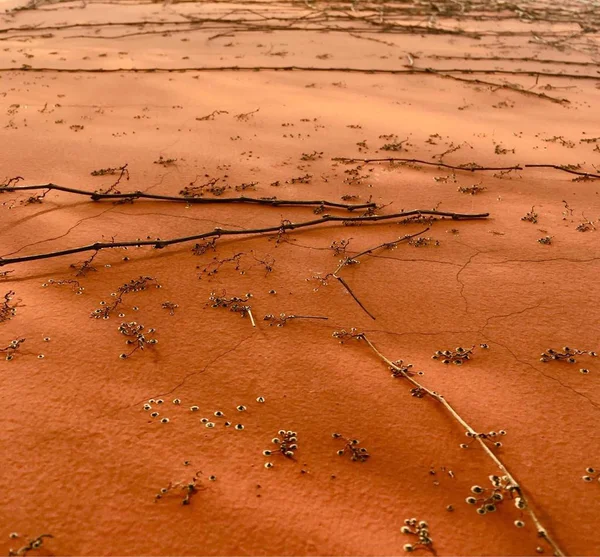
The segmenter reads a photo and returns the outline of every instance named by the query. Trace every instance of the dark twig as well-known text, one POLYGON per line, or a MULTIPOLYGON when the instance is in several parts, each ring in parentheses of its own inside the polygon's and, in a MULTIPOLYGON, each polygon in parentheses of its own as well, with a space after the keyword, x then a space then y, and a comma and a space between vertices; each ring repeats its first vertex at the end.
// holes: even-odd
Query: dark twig
POLYGON ((428 231, 430 227, 427 228, 417 233, 409 235, 405 235, 395 241, 389 242, 385 242, 376 246, 363 251, 353 256, 343 258, 335 271, 323 277, 318 276, 314 276, 313 279, 319 280, 322 284, 327 285, 327 279, 331 277, 336 279, 346 290, 363 310, 370 317, 374 320, 376 319, 372 313, 368 311, 352 290, 348 284, 339 274, 344 267, 360 263, 358 258, 383 248, 388 249, 392 249, 396 247, 399 242, 409 240, 428 231))
POLYGON ((58 257, 89 251, 93 251, 123 247, 131 247, 152 246, 156 249, 162 249, 171 245, 215 237, 247 235, 257 235, 282 232, 304 228, 319 226, 329 222, 337 222, 348 226, 357 223, 379 222, 406 217, 428 215, 456 220, 486 219, 490 213, 459 213, 431 210, 411 210, 387 215, 373 215, 354 217, 343 217, 324 214, 321 218, 297 223, 286 223, 268 227, 252 229, 222 229, 218 227, 212 231, 190 236, 178 237, 165 240, 142 240, 119 242, 100 242, 68 249, 38 254, 9 258, 0 258, 0 267, 11 264, 58 257))
POLYGON ((600 175, 598 174, 583 172, 576 171, 569 168, 564 165, 542 164, 525 164, 524 166, 528 168, 551 168, 572 174, 592 178, 600 178, 600 175))
POLYGON ((332 161, 347 163, 362 163, 385 162, 397 163, 418 164, 446 168, 454 170, 460 170, 472 172, 479 171, 500 171, 523 170, 522 166, 518 165, 507 167, 491 167, 481 166, 475 163, 467 163, 460 165, 452 165, 440 162, 422 160, 418 159, 391 157, 381 158, 362 158, 340 157, 333 157, 332 161))
POLYGON ((52 534, 43 534, 31 540, 30 540, 28 544, 22 547, 15 551, 10 548, 8 555, 11 556, 19 556, 26 555, 29 551, 33 550, 38 549, 43 546, 43 538, 53 538, 52 534))
POLYGON ((192 196, 169 196, 145 193, 140 191, 125 193, 110 193, 97 191, 93 192, 49 183, 42 185, 32 185, 22 186, 0 185, 0 193, 36 190, 43 189, 61 191, 74 194, 88 196, 94 201, 109 199, 132 201, 136 199, 146 199, 162 201, 184 202, 188 204, 243 203, 274 206, 312 206, 337 208, 351 210, 373 208, 377 205, 373 202, 361 204, 348 204, 322 200, 280 200, 276 198, 252 198, 243 196, 231 198, 204 198, 192 196))
POLYGON ((482 171, 512 171, 523 170, 527 168, 549 168, 580 176, 592 178, 600 178, 600 174, 576 171, 572 169, 567 165, 543 164, 526 164, 507 167, 493 167, 481 166, 476 163, 466 163, 459 165, 450 165, 446 163, 416 159, 392 157, 376 158, 333 157, 332 161, 352 164, 357 163, 365 163, 386 162, 395 163, 418 164, 471 172, 482 171))

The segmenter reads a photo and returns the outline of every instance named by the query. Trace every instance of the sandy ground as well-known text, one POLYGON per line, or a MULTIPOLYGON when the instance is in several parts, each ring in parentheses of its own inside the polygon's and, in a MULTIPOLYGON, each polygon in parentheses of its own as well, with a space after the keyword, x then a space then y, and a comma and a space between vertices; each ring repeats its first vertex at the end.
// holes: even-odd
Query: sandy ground
POLYGON ((545 349, 600 350, 599 145, 598 7, 591 2, 532 2, 518 8, 491 3, 193 2, 64 2, 28 4, 7 1, 0 22, 0 101, 2 149, 0 168, 0 399, 1 408, 0 551, 36 555, 399 555, 418 537, 400 531, 407 517, 427 521, 431 543, 415 549, 419 554, 470 555, 600 554, 599 481, 586 467, 599 468, 600 365, 588 352, 573 362, 539 360, 545 349), (319 219, 325 214, 354 218, 366 213, 330 207, 177 202, 145 199, 98 200, 58 190, 15 190, 11 187, 49 183, 82 190, 179 196, 184 188, 207 201, 238 197, 378 204, 365 214, 388 215, 415 209, 490 215, 477 220, 395 219, 374 223, 326 222, 300 230, 184 242, 160 249, 131 246, 23 261, 18 258, 103 242, 156 241, 222 230, 242 231, 319 219), (498 489, 505 499, 483 517, 466 500, 475 484, 493 495, 489 475, 503 475, 506 466, 529 505, 520 511, 511 500, 519 491, 498 489), (475 433, 505 430, 507 435, 468 443, 464 428, 430 392, 441 393, 475 433), (140 348, 124 359, 119 354, 132 351, 118 325, 134 321, 145 326, 140 348), (370 456, 364 463, 336 453, 346 444, 333 433, 359 440, 370 456), (442 363, 431 355, 460 346, 474 351, 462 366, 442 363), (211 307, 210 296, 241 297, 252 314, 211 307), (292 459, 271 442, 281 429, 298 433, 292 459), (413 364, 408 377, 395 377, 365 339, 390 360, 413 364), (356 253, 421 232, 421 236, 351 259, 356 253), (364 159, 403 158, 433 163, 339 161, 339 157, 364 159), (264 317, 283 314, 328 319, 288 319, 280 328, 264 317), (141 278, 141 290, 111 297, 128 283, 141 278), (354 328, 358 338, 341 343, 332 334, 354 328), (412 379, 431 391, 411 397, 412 379), (539 536, 530 509, 552 542, 539 536), (340 273, 351 293, 331 274, 345 261, 340 273), (90 318, 109 308, 108 320, 90 318))

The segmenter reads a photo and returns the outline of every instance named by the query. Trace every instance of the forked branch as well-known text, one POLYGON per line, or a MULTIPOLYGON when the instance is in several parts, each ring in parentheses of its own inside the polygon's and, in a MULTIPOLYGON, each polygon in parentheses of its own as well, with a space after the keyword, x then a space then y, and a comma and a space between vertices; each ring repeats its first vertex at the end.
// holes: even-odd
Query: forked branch
POLYGON ((216 228, 211 231, 199 234, 162 240, 142 240, 118 242, 98 242, 91 244, 63 250, 10 258, 0 258, 0 267, 7 265, 37 260, 60 257, 83 252, 128 247, 152 246, 156 249, 161 249, 171 245, 216 237, 249 235, 263 235, 273 233, 280 233, 290 230, 320 226, 329 222, 335 222, 350 226, 363 223, 374 223, 409 217, 418 217, 424 215, 440 218, 449 218, 455 220, 465 220, 484 219, 489 217, 489 213, 459 213, 431 210, 412 210, 386 215, 370 215, 355 217, 344 217, 325 214, 319 219, 295 223, 287 221, 275 226, 252 229, 228 229, 216 228))

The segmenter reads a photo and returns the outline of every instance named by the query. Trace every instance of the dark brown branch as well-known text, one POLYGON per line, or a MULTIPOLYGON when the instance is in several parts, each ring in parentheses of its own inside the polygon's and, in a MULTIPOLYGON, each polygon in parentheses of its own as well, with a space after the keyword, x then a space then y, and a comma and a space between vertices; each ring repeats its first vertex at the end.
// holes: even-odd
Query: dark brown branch
POLYGON ((52 190, 87 196, 94 201, 109 199, 115 199, 127 201, 132 201, 136 199, 146 199, 162 201, 183 202, 190 204, 243 203, 274 206, 313 206, 346 209, 350 211, 358 209, 367 209, 376 207, 376 203, 372 202, 361 204, 348 204, 322 200, 279 200, 275 198, 252 198, 243 196, 230 198, 203 198, 188 196, 169 196, 145 193, 140 191, 125 193, 103 193, 96 191, 92 192, 49 183, 41 185, 13 186, 0 186, 0 192, 17 192, 43 189, 52 190))
POLYGON ((256 235, 286 232, 284 231, 319 226, 329 222, 337 222, 346 225, 361 223, 378 222, 414 216, 429 215, 441 218, 449 218, 455 220, 461 220, 484 219, 489 217, 489 213, 459 213, 430 210, 412 210, 388 215, 375 215, 343 218, 344 217, 325 214, 321 218, 297 223, 284 223, 274 226, 245 230, 216 228, 212 231, 185 237, 178 237, 166 240, 149 240, 114 242, 98 242, 64 250, 11 258, 0 258, 0 267, 11 264, 58 257, 84 252, 125 247, 131 247, 152 246, 156 249, 161 249, 171 245, 199 240, 214 237, 249 235, 256 235))
POLYGON ((343 278, 339 276, 334 276, 344 287, 347 291, 358 304, 365 312, 370 317, 374 320, 376 319, 373 314, 370 313, 357 297, 343 278))
POLYGON ((394 162, 420 164, 451 169, 454 170, 460 170, 472 172, 479 171, 499 171, 522 170, 524 168, 518 165, 507 167, 488 167, 480 166, 474 163, 468 163, 456 166, 440 162, 428 161, 417 159, 392 157, 382 158, 362 158, 334 157, 333 161, 348 163, 361 163, 384 162, 394 162))
POLYGON ((530 168, 551 168, 572 174, 592 178, 600 178, 599 174, 590 173, 573 170, 563 165, 543 164, 526 164, 525 167, 530 168))
POLYGON ((592 178, 600 178, 600 174, 576 171, 568 167, 568 165, 542 164, 526 164, 507 167, 491 167, 481 166, 475 163, 467 163, 460 165, 450 165, 446 163, 416 159, 392 157, 380 158, 364 158, 342 157, 333 157, 332 161, 347 163, 360 163, 387 162, 394 163, 392 162, 411 164, 419 164, 469 172, 484 171, 500 171, 523 170, 527 168, 550 168, 576 175, 592 178))
POLYGON ((427 228, 419 232, 412 234, 408 234, 401 237, 394 241, 389 242, 385 242, 376 246, 363 251, 353 256, 344 258, 336 270, 330 275, 341 283, 347 291, 363 310, 374 320, 376 319, 373 314, 369 312, 354 293, 347 283, 339 274, 344 267, 348 265, 358 263, 358 258, 383 248, 391 249, 397 246, 399 242, 405 241, 421 235, 428 231, 430 227, 427 228))
MULTIPOLYGON (((157 67, 143 68, 59 68, 35 67, 25 64, 20 67, 12 67, 0 68, 0 72, 28 71, 33 72, 82 73, 164 73, 177 72, 181 73, 190 72, 235 71, 298 71, 321 72, 335 72, 396 75, 403 74, 423 74, 434 75, 444 78, 479 85, 485 85, 514 92, 547 100, 559 104, 567 104, 571 102, 567 99, 554 97, 541 93, 521 88, 512 84, 491 82, 478 79, 469 79, 457 76, 442 70, 427 68, 383 69, 363 68, 337 67, 276 66, 231 66, 164 68, 157 67)), ((556 77, 598 80, 597 76, 573 74, 547 73, 545 75, 556 77)), ((533 71, 529 72, 525 71, 519 74, 507 70, 503 73, 513 73, 517 75, 529 75, 534 76, 541 73, 533 71)), ((475 70, 468 70, 450 69, 449 72, 475 73, 475 70)), ((481 70, 480 73, 500 73, 502 70, 481 70)))

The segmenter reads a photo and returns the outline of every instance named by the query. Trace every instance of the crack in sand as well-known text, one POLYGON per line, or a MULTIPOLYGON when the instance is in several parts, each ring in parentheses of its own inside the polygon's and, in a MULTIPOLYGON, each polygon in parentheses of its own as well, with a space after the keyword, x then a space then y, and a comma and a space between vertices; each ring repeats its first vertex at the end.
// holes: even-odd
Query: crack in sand
POLYGON ((23 246, 17 250, 6 254, 3 254, 0 258, 11 256, 19 253, 26 248, 62 238, 66 236, 73 230, 85 221, 90 220, 97 218, 114 209, 114 207, 110 207, 105 210, 93 216, 83 218, 78 221, 72 226, 64 233, 56 237, 49 238, 28 244, 23 246))
POLYGON ((472 254, 464 265, 461 266, 455 277, 456 282, 460 285, 460 289, 459 294, 463 301, 465 306, 465 313, 469 314, 469 307, 467 298, 464 294, 464 290, 467 284, 460 280, 460 276, 467 267, 472 261, 476 257, 481 254, 486 252, 475 251, 477 253, 472 254))
POLYGON ((542 304, 540 302, 534 306, 527 307, 521 310, 520 310, 506 314, 497 315, 491 316, 487 319, 485 323, 479 330, 480 334, 484 335, 484 328, 488 327, 490 320, 495 319, 506 318, 525 313, 525 312, 540 308, 542 304))
POLYGON ((559 379, 555 377, 551 376, 540 370, 530 363, 522 360, 506 345, 491 338, 489 338, 489 341, 502 347, 511 354, 516 361, 524 365, 529 367, 545 377, 560 384, 563 387, 571 391, 575 394, 584 398, 593 406, 598 410, 600 409, 600 405, 594 401, 586 395, 578 391, 572 387, 564 383, 559 379))
POLYGON ((192 377, 203 373, 219 360, 224 357, 233 352, 248 340, 254 336, 254 332, 250 335, 245 337, 233 346, 233 347, 218 355, 211 360, 201 369, 190 373, 184 376, 182 380, 174 387, 170 390, 166 392, 147 397, 138 402, 136 402, 128 406, 122 408, 119 410, 123 410, 131 408, 143 403, 151 398, 155 398, 169 395, 184 385, 187 380, 192 377))

